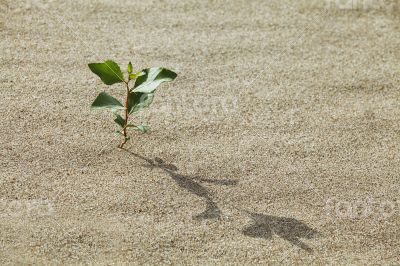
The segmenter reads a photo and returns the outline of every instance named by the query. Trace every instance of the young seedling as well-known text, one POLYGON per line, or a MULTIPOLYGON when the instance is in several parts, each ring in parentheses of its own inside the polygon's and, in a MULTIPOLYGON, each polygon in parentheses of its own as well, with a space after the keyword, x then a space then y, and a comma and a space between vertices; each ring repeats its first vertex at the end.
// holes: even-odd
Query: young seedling
POLYGON ((134 72, 130 61, 127 67, 127 78, 126 80, 118 64, 110 60, 108 60, 103 63, 91 63, 88 65, 91 71, 97 75, 107 85, 112 85, 116 83, 123 83, 126 88, 126 97, 124 105, 119 101, 105 92, 101 92, 94 101, 91 106, 92 109, 110 109, 115 116, 114 121, 122 128, 116 132, 123 136, 125 140, 117 147, 122 148, 130 138, 128 135, 128 129, 130 128, 144 133, 150 128, 146 125, 137 125, 128 122, 131 115, 147 107, 152 103, 156 89, 161 83, 174 80, 177 76, 177 74, 170 70, 158 67, 153 67, 134 72), (129 86, 131 81, 135 81, 133 87, 129 86), (123 116, 119 115, 122 111, 123 116))

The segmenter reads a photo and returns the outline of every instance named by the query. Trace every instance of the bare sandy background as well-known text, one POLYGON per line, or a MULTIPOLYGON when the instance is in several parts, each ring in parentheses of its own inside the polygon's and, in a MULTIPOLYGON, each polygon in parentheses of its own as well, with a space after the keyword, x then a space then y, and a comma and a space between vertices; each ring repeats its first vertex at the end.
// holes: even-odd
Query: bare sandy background
POLYGON ((399 47, 400 23, 398 1, 379 1, 380 5, 350 7, 331 1, 88 1, 2 0, 0 4, 0 109, 2 114, 0 132, 0 264, 210 264, 265 264, 399 265, 400 249, 399 215, 400 133, 399 47), (87 63, 112 59, 124 66, 130 59, 136 68, 163 65, 179 73, 176 81, 161 88, 152 107, 137 118, 150 124, 152 128, 148 135, 135 134, 126 151, 116 149, 120 140, 111 133, 116 127, 109 112, 90 112, 89 105, 102 89, 121 98, 125 90, 117 86, 107 87, 88 70, 87 63))

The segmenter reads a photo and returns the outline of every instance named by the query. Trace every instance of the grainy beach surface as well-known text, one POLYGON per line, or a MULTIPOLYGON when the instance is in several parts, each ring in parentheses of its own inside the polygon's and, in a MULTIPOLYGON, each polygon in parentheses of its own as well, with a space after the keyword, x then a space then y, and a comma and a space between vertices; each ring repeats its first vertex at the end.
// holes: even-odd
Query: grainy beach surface
POLYGON ((355 1, 357 5, 346 5, 344 1, 218 1, 115 1, 1 0, 0 5, 0 247, 0 265, 64 264, 105 265, 111 264, 238 265, 262 264, 330 265, 398 265, 400 258, 400 77, 400 3, 396 1, 355 1), (130 60, 136 70, 151 66, 167 67, 177 72, 179 77, 173 82, 161 86, 151 107, 133 119, 151 125, 149 134, 134 133, 125 150, 116 149, 121 140, 112 133, 117 127, 110 112, 91 111, 89 107, 97 94, 104 90, 122 100, 125 91, 121 85, 105 86, 87 67, 87 63, 104 61, 111 58, 124 68, 130 60))

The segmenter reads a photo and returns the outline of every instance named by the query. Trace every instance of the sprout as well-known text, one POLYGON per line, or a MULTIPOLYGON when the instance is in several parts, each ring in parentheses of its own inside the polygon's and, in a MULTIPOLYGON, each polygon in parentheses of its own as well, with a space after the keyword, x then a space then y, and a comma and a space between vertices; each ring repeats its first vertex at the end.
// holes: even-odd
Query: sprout
POLYGON ((114 121, 122 128, 116 132, 123 136, 125 140, 117 147, 122 148, 129 139, 128 134, 128 129, 130 128, 144 133, 148 131, 149 127, 146 125, 136 125, 128 122, 131 115, 147 107, 152 103, 157 87, 164 82, 173 81, 178 75, 174 72, 165 68, 155 67, 149 68, 133 73, 133 69, 130 61, 127 67, 128 78, 126 81, 118 64, 110 60, 108 60, 103 63, 92 63, 88 65, 91 71, 97 75, 107 85, 112 85, 116 83, 124 83, 127 93, 124 105, 115 98, 105 92, 101 92, 94 101, 91 106, 92 109, 110 109, 115 116, 114 121), (132 88, 129 84, 131 80, 135 81, 132 88))

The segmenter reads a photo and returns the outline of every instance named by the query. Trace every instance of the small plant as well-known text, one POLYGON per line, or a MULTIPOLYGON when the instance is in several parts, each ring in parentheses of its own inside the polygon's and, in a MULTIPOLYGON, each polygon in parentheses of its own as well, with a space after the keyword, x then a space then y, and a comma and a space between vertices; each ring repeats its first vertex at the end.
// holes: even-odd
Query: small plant
POLYGON ((117 147, 122 148, 129 139, 128 134, 128 129, 130 128, 145 133, 150 128, 146 125, 136 125, 128 122, 131 115, 147 107, 152 103, 156 89, 161 83, 174 80, 177 76, 177 74, 170 70, 158 67, 147 68, 140 71, 133 72, 131 61, 128 65, 127 70, 128 77, 126 80, 118 64, 110 60, 108 60, 103 63, 91 63, 88 65, 91 71, 97 75, 107 85, 112 85, 116 83, 124 83, 126 89, 126 93, 125 105, 105 92, 101 92, 94 101, 91 106, 92 109, 110 109, 115 116, 114 121, 122 128, 116 132, 123 136, 125 140, 117 147), (134 81, 133 87, 130 87, 130 81, 134 81), (122 117, 119 112, 124 112, 122 117))

